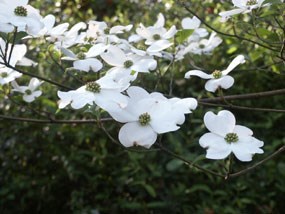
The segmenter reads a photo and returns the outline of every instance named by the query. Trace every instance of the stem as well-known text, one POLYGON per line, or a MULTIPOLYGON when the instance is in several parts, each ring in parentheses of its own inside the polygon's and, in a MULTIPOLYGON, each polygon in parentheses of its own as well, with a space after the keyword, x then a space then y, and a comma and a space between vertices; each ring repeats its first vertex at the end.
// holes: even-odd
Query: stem
POLYGON ((182 161, 186 164, 190 166, 191 167, 197 168, 198 169, 206 173, 211 174, 215 176, 221 177, 224 178, 225 176, 216 172, 206 169, 198 165, 193 162, 188 160, 181 156, 177 154, 176 154, 173 152, 164 147, 159 143, 155 144, 158 145, 158 146, 162 151, 171 156, 182 161))
POLYGON ((5 66, 14 70, 25 75, 32 76, 30 77, 35 77, 39 79, 49 83, 51 84, 59 87, 62 88, 69 90, 72 90, 73 88, 63 85, 62 84, 46 78, 38 75, 36 74, 31 73, 24 71, 23 71, 12 66, 8 64, 0 63, 1 64, 5 65, 5 66))
MULTIPOLYGON (((86 119, 80 120, 61 120, 53 119, 51 118, 46 120, 40 119, 36 119, 20 117, 16 117, 3 115, 0 115, 0 118, 4 120, 18 121, 34 123, 49 124, 47 123, 54 124, 81 124, 96 123, 99 121, 97 120, 84 120, 86 119)), ((104 122, 113 121, 113 119, 111 118, 102 118, 101 117, 100 122, 104 122)))
POLYGON ((249 42, 260 46, 275 52, 278 52, 278 50, 272 48, 261 43, 251 40, 247 38, 243 37, 240 36, 235 33, 236 34, 230 34, 222 32, 216 29, 210 25, 203 19, 188 7, 186 5, 184 2, 180 2, 177 4, 179 4, 184 8, 190 13, 194 16, 195 16, 206 26, 210 29, 219 34, 225 36, 235 38, 249 42))
POLYGON ((229 178, 237 177, 246 173, 252 170, 261 165, 267 161, 272 159, 281 153, 285 151, 285 145, 284 145, 275 152, 264 159, 253 165, 243 170, 239 171, 235 173, 229 174, 228 177, 229 178))
POLYGON ((239 95, 232 95, 224 96, 223 98, 221 97, 207 98, 203 98, 198 100, 199 102, 210 103, 214 103, 223 101, 223 99, 228 100, 226 101, 233 100, 241 100, 246 99, 259 98, 272 96, 285 94, 285 89, 277 89, 279 90, 265 91, 266 92, 251 93, 239 95))

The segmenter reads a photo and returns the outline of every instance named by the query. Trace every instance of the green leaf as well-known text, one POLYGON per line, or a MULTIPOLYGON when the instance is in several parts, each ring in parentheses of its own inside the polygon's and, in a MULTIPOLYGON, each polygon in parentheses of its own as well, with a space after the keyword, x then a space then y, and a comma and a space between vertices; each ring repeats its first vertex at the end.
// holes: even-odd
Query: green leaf
POLYGON ((175 159, 174 159, 170 161, 169 161, 166 166, 166 169, 169 171, 174 171, 181 167, 182 164, 183 166, 183 161, 175 159))
POLYGON ((191 36, 191 34, 195 31, 191 29, 183 29, 185 30, 181 30, 177 32, 176 36, 176 40, 179 44, 183 43, 186 39, 188 39, 189 36, 191 36))
POLYGON ((156 193, 155 189, 151 186, 147 184, 143 184, 144 187, 150 196, 155 197, 156 197, 156 193))

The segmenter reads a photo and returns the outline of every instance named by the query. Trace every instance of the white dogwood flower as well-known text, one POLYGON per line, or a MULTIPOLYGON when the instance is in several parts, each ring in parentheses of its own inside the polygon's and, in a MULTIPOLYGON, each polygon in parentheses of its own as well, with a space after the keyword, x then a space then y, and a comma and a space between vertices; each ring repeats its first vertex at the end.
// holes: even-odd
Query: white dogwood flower
POLYGON ((93 105, 94 103, 108 112, 111 111, 117 111, 126 106, 127 104, 127 97, 120 93, 121 88, 115 88, 110 78, 108 82, 105 78, 104 80, 99 79, 99 80, 87 83, 87 84, 81 87, 76 90, 72 90, 67 92, 58 91, 58 95, 60 99, 59 104, 59 108, 61 109, 65 107, 70 104, 73 109, 78 109, 83 108, 86 104, 93 105))
POLYGON ((109 47, 105 45, 100 43, 92 46, 86 53, 82 52, 79 52, 77 55, 75 54, 71 51, 67 49, 63 48, 61 49, 62 51, 66 56, 67 57, 62 57, 62 60, 67 60, 74 61, 73 64, 73 68, 79 70, 83 71, 88 72, 91 70, 95 72, 96 72, 102 69, 103 65, 99 60, 95 58, 97 56, 104 52, 104 51, 109 47))
POLYGON ((228 67, 224 70, 223 71, 215 70, 212 74, 208 74, 200 70, 192 70, 188 71, 185 75, 185 78, 189 79, 192 76, 197 76, 203 79, 210 79, 205 83, 205 88, 207 91, 214 92, 220 87, 226 89, 230 88, 234 83, 234 78, 228 75, 236 66, 245 62, 244 56, 242 55, 237 55, 239 56, 235 57, 228 67))
POLYGON ((107 51, 105 54, 105 52, 100 55, 105 62, 114 67, 108 70, 108 74, 116 75, 118 77, 126 78, 130 80, 131 81, 135 80, 139 72, 146 73, 147 73, 151 70, 153 70, 157 67, 157 63, 156 60, 154 60, 152 56, 141 56, 134 54, 127 54, 117 46, 110 46, 107 51))
MULTIPOLYGON (((7 24, 9 24, 15 27, 17 27, 18 31, 24 31, 32 35, 36 35, 44 26, 45 25, 41 22, 42 18, 38 11, 34 8, 32 6, 28 5, 28 0, 4 0, 0 1, 0 19, 2 23, 6 24, 6 25, 3 31, 9 31, 7 24)), ((1 28, 0 31, 2 31, 1 28)))
POLYGON ((263 150, 259 148, 262 147, 264 143, 256 138, 252 137, 253 133, 250 129, 244 126, 236 125, 236 120, 233 114, 227 110, 223 110, 216 115, 212 112, 207 112, 204 117, 204 122, 206 127, 210 132, 205 134, 199 139, 199 143, 202 147, 207 149, 206 158, 213 159, 224 159, 232 153, 241 161, 251 161, 254 154, 262 154, 263 150))
POLYGON ((147 49, 148 52, 158 52, 163 50, 166 49, 172 45, 172 44, 169 40, 174 37, 177 31, 175 26, 173 25, 168 31, 165 27, 164 29, 165 20, 164 15, 160 13, 158 16, 157 22, 152 26, 146 27, 141 23, 137 29, 136 30, 137 35, 133 35, 129 37, 129 42, 137 42, 141 40, 145 40, 145 44, 149 46, 147 49))
POLYGON ((245 13, 249 13, 253 10, 261 7, 265 7, 271 5, 268 3, 264 4, 262 3, 266 0, 232 0, 233 5, 237 8, 234 9, 229 11, 220 12, 219 14, 221 17, 221 22, 224 22, 228 20, 231 16, 242 13, 245 14, 245 13))
POLYGON ((11 84, 13 87, 12 91, 19 92, 23 94, 23 100, 30 103, 31 102, 33 102, 37 97, 41 96, 42 92, 41 90, 36 90, 43 82, 44 81, 40 81, 36 78, 32 78, 30 81, 28 86, 19 86, 16 81, 13 81, 11 84))
POLYGON ((126 147, 137 146, 137 145, 149 148, 155 143, 158 134, 179 130, 179 126, 184 122, 185 118, 184 114, 191 113, 191 111, 197 107, 197 102, 194 98, 180 99, 176 99, 170 100, 166 98, 161 94, 157 92, 150 94, 140 87, 131 86, 133 87, 128 88, 127 92, 129 96, 128 105, 120 111, 110 113, 112 117, 119 122, 124 123, 119 132, 119 141, 126 147))

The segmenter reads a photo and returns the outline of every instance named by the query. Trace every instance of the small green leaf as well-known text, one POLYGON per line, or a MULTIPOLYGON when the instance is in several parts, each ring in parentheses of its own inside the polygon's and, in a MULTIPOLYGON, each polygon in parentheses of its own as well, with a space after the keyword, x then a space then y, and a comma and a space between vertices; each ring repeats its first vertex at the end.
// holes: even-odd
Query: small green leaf
POLYGON ((183 29, 185 30, 181 30, 177 32, 176 36, 176 40, 179 44, 183 43, 186 39, 188 39, 189 36, 191 36, 191 34, 195 31, 191 29, 183 29))
POLYGON ((169 171, 174 171, 181 167, 182 164, 183 166, 183 161, 175 159, 174 159, 170 161, 169 161, 166 166, 166 169, 169 171))

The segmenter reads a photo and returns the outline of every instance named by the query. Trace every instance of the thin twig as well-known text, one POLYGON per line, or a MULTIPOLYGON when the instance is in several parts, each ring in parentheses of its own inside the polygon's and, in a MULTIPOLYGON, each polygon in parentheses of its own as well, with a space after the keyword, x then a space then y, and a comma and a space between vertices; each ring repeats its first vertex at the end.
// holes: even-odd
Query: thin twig
POLYGON ((213 175, 216 176, 224 178, 225 176, 216 172, 215 172, 211 170, 206 169, 198 165, 193 162, 188 160, 181 156, 169 150, 163 146, 159 143, 155 144, 164 152, 169 155, 182 161, 186 164, 190 166, 191 167, 193 167, 198 169, 202 171, 213 175))
POLYGON ((66 86, 62 84, 46 78, 33 73, 27 72, 14 67, 8 64, 0 63, 1 64, 5 65, 5 66, 14 70, 25 75, 32 76, 30 77, 35 77, 39 79, 49 83, 51 84, 59 87, 62 88, 69 90, 70 90, 74 89, 68 86, 66 86))
POLYGON ((255 111, 272 112, 281 113, 285 113, 285 109, 277 109, 265 108, 261 108, 251 107, 241 106, 230 104, 225 105, 223 104, 218 104, 202 102, 200 100, 199 104, 201 105, 217 107, 221 107, 230 109, 245 110, 255 111))
POLYGON ((273 51, 277 52, 279 51, 263 44, 249 39, 244 37, 242 37, 236 34, 230 34, 223 32, 220 31, 210 25, 203 19, 197 14, 187 6, 184 2, 179 2, 179 1, 177 2, 190 13, 194 16, 195 16, 206 26, 210 29, 219 34, 225 36, 235 38, 249 42, 260 46, 270 50, 273 51))
POLYGON ((275 152, 264 159, 253 165, 247 168, 242 170, 235 173, 232 173, 228 175, 228 179, 229 178, 237 177, 246 173, 252 170, 261 165, 267 161, 272 159, 281 153, 285 151, 285 145, 283 146, 276 151, 275 152))
POLYGON ((235 100, 252 99, 265 97, 269 97, 272 96, 285 94, 285 89, 279 89, 277 90, 267 91, 255 93, 251 93, 239 95, 232 95, 224 96, 223 98, 221 97, 207 98, 203 98, 198 100, 199 102, 210 103, 222 102, 223 100, 224 99, 228 101, 231 100, 235 100))
MULTIPOLYGON (((91 120, 93 119, 88 120, 84 119, 80 120, 62 120, 52 119, 52 118, 44 120, 45 119, 36 119, 20 117, 16 117, 4 115, 0 115, 0 118, 5 120, 18 121, 33 123, 52 124, 83 124, 96 123, 99 121, 97 120, 91 120)), ((100 118, 100 122, 104 122, 113 121, 113 119, 111 118, 100 118)))

